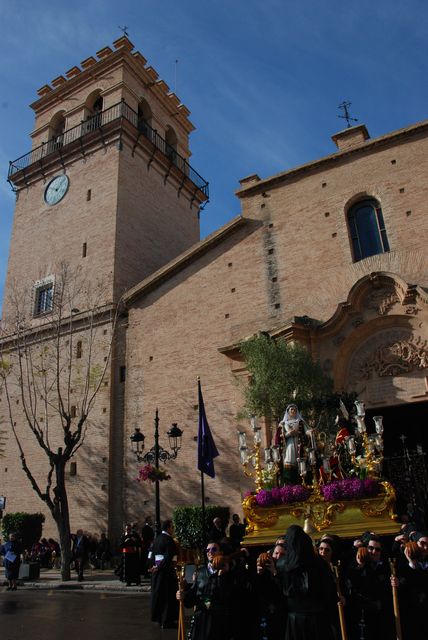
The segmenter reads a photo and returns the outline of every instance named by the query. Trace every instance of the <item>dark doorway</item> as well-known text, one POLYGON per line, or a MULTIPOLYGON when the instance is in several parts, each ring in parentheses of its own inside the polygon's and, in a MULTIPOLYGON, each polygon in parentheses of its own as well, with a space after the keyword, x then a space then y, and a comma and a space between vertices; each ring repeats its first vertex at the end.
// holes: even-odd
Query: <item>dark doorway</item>
POLYGON ((395 406, 366 411, 366 423, 370 433, 373 424, 372 417, 376 415, 382 415, 384 427, 384 453, 383 476, 391 482, 396 490, 397 498, 396 510, 401 520, 407 519, 424 528, 427 524, 426 515, 428 511, 428 466, 427 462, 428 442, 428 402, 421 402, 395 406))
POLYGON ((405 435, 405 445, 409 451, 416 451, 418 445, 421 446, 424 452, 428 452, 428 400, 427 402, 409 403, 406 404, 367 410, 366 413, 366 422, 369 432, 374 431, 374 426, 372 418, 375 415, 383 415, 385 456, 403 455, 403 442, 400 436, 405 435))

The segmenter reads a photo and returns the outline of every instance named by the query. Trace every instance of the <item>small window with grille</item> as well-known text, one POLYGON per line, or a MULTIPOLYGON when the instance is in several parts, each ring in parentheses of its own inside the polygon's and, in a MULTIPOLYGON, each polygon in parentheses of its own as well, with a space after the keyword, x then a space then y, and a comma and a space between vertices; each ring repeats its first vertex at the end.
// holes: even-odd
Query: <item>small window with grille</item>
POLYGON ((34 301, 33 316, 39 316, 51 312, 53 308, 54 280, 51 278, 35 283, 34 288, 34 301))

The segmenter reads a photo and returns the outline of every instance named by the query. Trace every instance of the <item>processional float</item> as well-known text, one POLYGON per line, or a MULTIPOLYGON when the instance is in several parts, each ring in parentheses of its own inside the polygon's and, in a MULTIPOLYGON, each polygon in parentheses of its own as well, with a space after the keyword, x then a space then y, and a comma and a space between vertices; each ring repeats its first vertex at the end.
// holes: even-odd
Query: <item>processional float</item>
POLYGON ((262 431, 255 417, 251 418, 252 442, 248 445, 246 432, 238 431, 240 458, 245 474, 255 481, 255 491, 244 497, 243 512, 248 524, 244 541, 244 545, 257 545, 270 544, 292 524, 300 524, 309 535, 316 538, 326 531, 347 538, 356 537, 366 530, 374 530, 379 534, 389 534, 397 531, 397 517, 394 512, 395 492, 391 484, 382 478, 383 444, 383 416, 373 416, 374 426, 367 429, 364 403, 356 400, 355 433, 351 434, 346 428, 340 430, 332 443, 324 433, 317 434, 315 430, 307 429, 305 436, 306 444, 300 446, 296 464, 300 481, 296 484, 286 484, 282 481, 281 472, 284 454, 280 445, 273 444, 262 449, 262 431))

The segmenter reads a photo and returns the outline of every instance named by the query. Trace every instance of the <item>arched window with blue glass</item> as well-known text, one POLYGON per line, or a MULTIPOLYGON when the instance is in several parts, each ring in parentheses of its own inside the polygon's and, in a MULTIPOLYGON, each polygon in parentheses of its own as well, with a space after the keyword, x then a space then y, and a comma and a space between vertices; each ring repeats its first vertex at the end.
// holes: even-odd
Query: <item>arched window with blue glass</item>
POLYGON ((352 245, 354 261, 358 261, 370 256, 390 251, 382 210, 378 201, 374 199, 365 199, 359 201, 350 208, 348 212, 348 221, 352 245))

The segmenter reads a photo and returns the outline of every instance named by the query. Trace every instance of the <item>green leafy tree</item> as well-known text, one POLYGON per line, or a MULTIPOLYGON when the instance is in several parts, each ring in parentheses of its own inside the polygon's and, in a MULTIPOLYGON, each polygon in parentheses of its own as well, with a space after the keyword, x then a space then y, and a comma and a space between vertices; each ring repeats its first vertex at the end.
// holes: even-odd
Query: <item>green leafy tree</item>
POLYGON ((319 363, 313 360, 308 350, 301 344, 272 339, 267 334, 260 334, 240 343, 240 351, 244 357, 249 375, 249 380, 243 390, 245 401, 245 414, 250 415, 262 416, 274 422, 280 421, 288 404, 294 402, 298 405, 308 422, 327 431, 332 429, 341 398, 348 407, 352 399, 350 394, 338 394, 333 392, 333 381, 322 369, 319 363))
POLYGON ((16 533, 18 537, 22 542, 24 549, 30 551, 33 544, 41 538, 43 524, 45 520, 45 516, 41 513, 37 513, 31 514, 23 512, 7 513, 2 520, 2 532, 5 539, 7 539, 10 533, 16 533))

